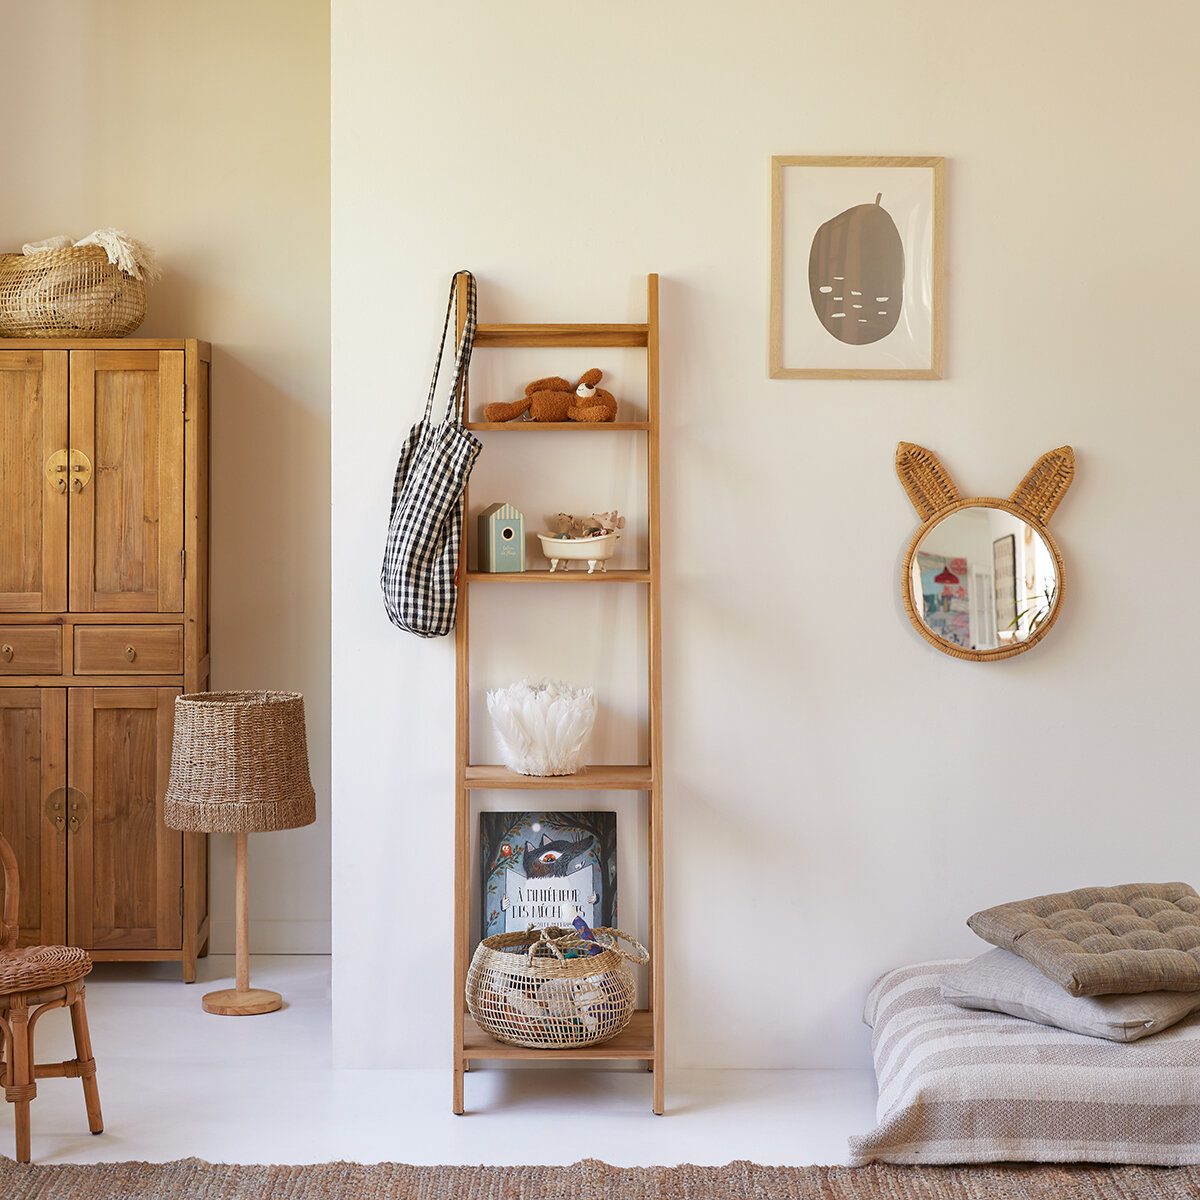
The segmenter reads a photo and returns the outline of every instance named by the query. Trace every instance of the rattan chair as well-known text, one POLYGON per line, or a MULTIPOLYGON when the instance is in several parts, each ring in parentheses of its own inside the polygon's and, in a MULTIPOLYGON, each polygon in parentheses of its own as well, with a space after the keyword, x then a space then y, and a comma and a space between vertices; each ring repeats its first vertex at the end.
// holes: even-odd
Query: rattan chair
POLYGON ((3 924, 0 928, 0 1028, 3 1034, 3 1054, 0 1070, 6 1100, 15 1105, 16 1160, 30 1162, 30 1101, 36 1097, 37 1079, 51 1077, 81 1078, 90 1130, 94 1135, 104 1131, 86 1014, 83 977, 93 969, 90 957, 83 949, 62 946, 17 948, 19 884, 17 860, 8 842, 0 834, 0 863, 3 867, 4 887, 3 924), (77 1058, 60 1063, 36 1065, 33 1050, 35 1025, 46 1010, 65 1007, 70 1009, 77 1058))

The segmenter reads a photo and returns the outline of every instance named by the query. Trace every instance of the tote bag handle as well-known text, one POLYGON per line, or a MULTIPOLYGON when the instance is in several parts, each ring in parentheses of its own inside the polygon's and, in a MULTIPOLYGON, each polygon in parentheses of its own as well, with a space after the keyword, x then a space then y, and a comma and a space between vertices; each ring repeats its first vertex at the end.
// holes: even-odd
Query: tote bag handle
POLYGON ((470 359, 476 326, 476 282, 470 271, 458 271, 451 280, 444 326, 424 414, 424 420, 427 425, 431 418, 438 379, 452 308, 458 314, 458 292, 457 285, 459 277, 465 276, 467 283, 467 312, 456 350, 453 379, 447 403, 445 420, 461 427, 465 394, 459 394, 463 375, 470 359))

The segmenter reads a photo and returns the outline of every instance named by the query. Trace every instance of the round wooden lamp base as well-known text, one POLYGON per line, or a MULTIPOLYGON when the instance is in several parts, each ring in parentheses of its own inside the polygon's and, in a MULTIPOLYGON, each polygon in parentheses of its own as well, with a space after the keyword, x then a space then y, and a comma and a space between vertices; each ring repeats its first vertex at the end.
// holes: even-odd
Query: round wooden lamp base
POLYGON ((281 1008, 282 1000, 280 993, 264 989, 252 988, 241 991, 235 988, 215 991, 202 996, 202 1006, 204 1011, 218 1015, 255 1015, 275 1011, 281 1008))

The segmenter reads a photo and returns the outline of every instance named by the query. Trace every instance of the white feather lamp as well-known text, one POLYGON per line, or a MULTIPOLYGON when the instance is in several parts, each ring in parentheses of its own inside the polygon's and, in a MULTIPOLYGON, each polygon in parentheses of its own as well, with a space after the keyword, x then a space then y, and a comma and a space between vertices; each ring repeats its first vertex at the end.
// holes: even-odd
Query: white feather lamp
POLYGON ((514 772, 535 776, 571 775, 578 770, 582 751, 591 733, 596 715, 595 691, 590 688, 574 688, 564 683, 547 680, 536 683, 527 680, 487 693, 488 709, 497 735, 502 763, 514 772))

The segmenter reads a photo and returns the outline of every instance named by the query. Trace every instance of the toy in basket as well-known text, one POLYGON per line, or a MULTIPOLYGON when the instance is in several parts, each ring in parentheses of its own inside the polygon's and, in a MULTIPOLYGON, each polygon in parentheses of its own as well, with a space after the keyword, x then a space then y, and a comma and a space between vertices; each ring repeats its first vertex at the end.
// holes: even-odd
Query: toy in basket
POLYGON ((499 1041, 529 1048, 577 1048, 609 1040, 626 1027, 634 1010, 636 986, 629 964, 648 964, 650 954, 638 942, 618 930, 600 927, 593 930, 595 941, 586 941, 576 931, 550 927, 496 935, 483 939, 476 950, 467 974, 466 997, 469 1010, 479 1027, 499 1041), (617 945, 620 938, 633 948, 632 953, 617 945))

